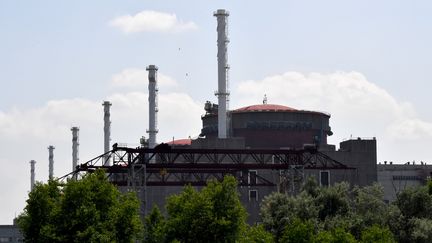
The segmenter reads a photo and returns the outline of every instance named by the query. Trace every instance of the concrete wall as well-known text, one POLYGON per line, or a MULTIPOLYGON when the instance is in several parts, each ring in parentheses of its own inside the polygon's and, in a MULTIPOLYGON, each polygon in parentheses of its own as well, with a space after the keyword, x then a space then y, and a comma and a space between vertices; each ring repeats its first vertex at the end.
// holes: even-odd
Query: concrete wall
POLYGON ((378 181, 384 188, 384 198, 387 202, 391 202, 395 200, 398 193, 405 189, 409 187, 413 187, 417 186, 424 185, 428 177, 430 177, 432 173, 432 165, 420 164, 412 165, 414 164, 378 164, 378 181))
POLYGON ((364 139, 358 138, 341 142, 339 151, 322 151, 326 154, 332 158, 348 166, 357 169, 354 171, 350 171, 348 178, 346 171, 339 171, 331 172, 335 175, 333 177, 337 181, 343 180, 345 178, 349 179, 347 181, 352 185, 356 185, 363 186, 370 185, 377 181, 377 160, 376 139, 364 139))

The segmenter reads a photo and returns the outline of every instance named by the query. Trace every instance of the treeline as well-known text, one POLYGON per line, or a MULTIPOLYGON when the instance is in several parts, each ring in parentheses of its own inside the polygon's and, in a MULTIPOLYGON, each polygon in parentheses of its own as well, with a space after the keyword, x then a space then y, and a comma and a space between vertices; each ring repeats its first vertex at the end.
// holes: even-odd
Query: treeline
POLYGON ((135 193, 122 193, 108 181, 104 171, 99 170, 92 174, 89 174, 80 180, 70 180, 64 184, 51 179, 47 184, 37 183, 34 188, 29 194, 24 212, 16 219, 24 237, 24 241, 34 243, 59 242, 132 242, 141 237, 143 225, 139 213, 139 201, 135 193))
POLYGON ((328 187, 319 187, 313 177, 308 179, 298 195, 293 196, 277 193, 270 194, 262 200, 260 211, 261 223, 251 226, 246 223, 247 213, 240 201, 235 178, 227 175, 222 182, 211 181, 201 191, 187 185, 182 192, 176 195, 168 196, 164 214, 155 206, 141 222, 139 201, 134 193, 120 193, 114 185, 110 184, 103 171, 97 171, 77 181, 71 180, 64 184, 52 181, 46 184, 38 183, 30 193, 25 210, 18 218, 18 223, 27 242, 237 242, 241 243, 252 242, 377 242, 432 242, 432 182, 428 182, 425 186, 407 189, 398 194, 396 202, 389 204, 383 202, 383 188, 377 184, 371 186, 350 188, 348 184, 341 183, 328 187))
POLYGON ((278 193, 273 193, 263 199, 260 210, 262 222, 255 226, 246 225, 246 214, 239 200, 235 179, 227 176, 222 183, 212 182, 201 191, 197 191, 191 187, 186 187, 182 193, 168 198, 166 208, 167 214, 165 218, 157 207, 145 218, 144 227, 144 242, 279 242, 317 242, 327 243, 340 242, 432 242, 432 181, 428 182, 426 186, 407 189, 399 193, 395 202, 388 204, 383 201, 383 188, 378 184, 365 187, 351 187, 346 183, 341 183, 328 187, 319 187, 314 178, 309 178, 303 186, 300 193, 294 196, 278 193))
POLYGON ((273 235, 276 242, 432 242, 432 182, 428 181, 425 186, 408 188, 398 194, 395 202, 387 205, 383 200, 383 188, 378 184, 361 188, 355 187, 351 189, 347 183, 340 183, 330 187, 319 187, 313 178, 309 178, 303 187, 301 193, 296 196, 291 196, 275 193, 265 198, 261 206, 262 225, 273 235))

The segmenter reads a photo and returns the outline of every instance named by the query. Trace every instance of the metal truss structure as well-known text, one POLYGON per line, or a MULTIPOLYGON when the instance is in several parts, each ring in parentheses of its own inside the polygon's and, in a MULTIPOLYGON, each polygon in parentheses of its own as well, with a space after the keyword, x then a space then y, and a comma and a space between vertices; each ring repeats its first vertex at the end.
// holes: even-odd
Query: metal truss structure
POLYGON ((237 178, 239 186, 276 186, 275 181, 255 173, 252 181, 248 171, 278 170, 281 175, 285 175, 286 180, 294 179, 298 181, 303 181, 303 170, 350 170, 355 169, 347 166, 312 148, 300 150, 276 149, 209 149, 172 148, 167 145, 152 149, 146 148, 132 148, 113 146, 112 150, 76 167, 75 171, 61 178, 61 180, 70 176, 77 177, 97 169, 104 169, 110 176, 112 183, 121 186, 126 186, 133 190, 148 186, 182 186, 188 184, 195 186, 204 186, 211 179, 222 180, 224 176, 230 174, 237 178), (112 160, 112 165, 107 166, 106 160, 112 160))

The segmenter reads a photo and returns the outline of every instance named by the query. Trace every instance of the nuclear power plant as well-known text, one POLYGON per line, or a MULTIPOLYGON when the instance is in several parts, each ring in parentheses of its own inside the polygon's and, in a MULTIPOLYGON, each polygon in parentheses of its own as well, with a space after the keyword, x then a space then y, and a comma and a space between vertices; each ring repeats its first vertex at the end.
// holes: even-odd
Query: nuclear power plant
MULTIPOLYGON (((142 202, 142 210, 144 214, 156 204, 162 209, 167 196, 181 191, 186 184, 198 187, 206 186, 208 180, 222 180, 225 175, 232 175, 238 180, 238 188, 242 202, 249 214, 249 222, 259 222, 259 204, 265 196, 276 191, 293 194, 297 193, 306 178, 313 176, 321 186, 328 186, 338 182, 346 181, 352 185, 365 186, 380 181, 377 176, 381 174, 388 176, 384 180, 394 180, 384 173, 386 167, 381 166, 378 174, 376 138, 353 138, 340 142, 339 147, 328 143, 328 136, 334 135, 330 123, 331 114, 325 112, 306 110, 284 104, 269 104, 266 95, 260 103, 232 109, 229 106, 228 72, 230 68, 228 64, 228 11, 221 9, 214 12, 217 22, 217 91, 213 93, 217 96, 217 105, 208 101, 203 105, 203 115, 195 119, 202 119, 202 127, 198 128, 199 137, 195 139, 186 138, 169 141, 158 141, 157 115, 164 110, 158 110, 158 65, 148 65, 148 104, 149 108, 148 121, 148 139, 142 138, 140 147, 129 147, 114 143, 111 148, 111 129, 110 108, 113 104, 108 101, 103 101, 104 123, 104 153, 89 161, 79 164, 79 127, 72 127, 72 172, 60 178, 79 178, 79 175, 98 169, 104 169, 110 176, 110 181, 124 190, 136 190, 142 202)), ((49 146, 49 177, 53 179, 54 146, 49 146)), ((35 161, 31 161, 32 177, 30 185, 34 186, 34 169, 35 161)), ((387 191, 390 184, 384 181, 387 191)), ((389 192, 389 200, 394 195, 389 192)), ((213 94, 208 90, 209 96, 213 94)))

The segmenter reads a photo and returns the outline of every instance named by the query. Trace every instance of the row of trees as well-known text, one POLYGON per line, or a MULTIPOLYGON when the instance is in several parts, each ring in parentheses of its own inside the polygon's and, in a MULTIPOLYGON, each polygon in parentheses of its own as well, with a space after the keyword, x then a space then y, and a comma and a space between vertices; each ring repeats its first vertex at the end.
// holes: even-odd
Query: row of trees
POLYGON ((64 184, 50 180, 47 184, 37 183, 34 189, 30 192, 24 212, 18 217, 17 222, 24 236, 26 242, 133 242, 141 236, 143 226, 139 214, 139 201, 134 193, 120 193, 118 189, 110 183, 103 171, 97 171, 80 180, 71 180, 64 184))
POLYGON ((195 190, 192 186, 186 186, 181 194, 170 196, 167 200, 166 208, 167 212, 167 217, 163 216, 158 208, 154 207, 149 215, 145 217, 144 242, 198 242, 272 242, 273 236, 261 226, 257 226, 251 227, 247 225, 246 220, 247 214, 239 199, 236 178, 227 175, 221 183, 214 181, 209 182, 207 186, 200 191, 195 190))
POLYGON ((153 208, 152 212, 145 218, 145 242, 171 242, 177 240, 181 242, 331 242, 395 242, 394 235, 387 226, 387 206, 382 200, 382 190, 378 185, 350 190, 347 183, 343 183, 327 188, 318 187, 313 179, 308 180, 300 194, 296 196, 274 193, 266 197, 263 201, 261 207, 262 225, 250 227, 245 222, 246 214, 238 198, 235 179, 228 176, 222 183, 212 182, 201 191, 197 191, 190 187, 186 187, 182 193, 168 198, 166 208, 168 217, 164 217, 158 208, 153 208))
POLYGON ((298 195, 292 196, 276 193, 266 196, 262 202, 260 211, 262 223, 257 226, 249 226, 246 222, 247 214, 240 201, 235 178, 228 176, 222 182, 210 181, 206 187, 199 191, 187 185, 181 193, 168 197, 164 214, 156 207, 141 221, 139 214, 139 201, 134 193, 120 193, 108 180, 103 171, 97 171, 78 181, 71 180, 64 184, 53 181, 43 184, 37 184, 34 190, 30 192, 25 210, 17 219, 27 242, 133 242, 137 241, 152 242, 377 242, 432 242, 432 181, 422 187, 410 188, 400 193, 393 204, 384 204, 382 187, 378 185, 350 188, 348 184, 342 183, 329 187, 319 187, 314 178, 309 178, 298 195))
POLYGON ((180 194, 170 196, 167 200, 166 210, 169 217, 165 218, 156 206, 144 220, 145 228, 141 221, 139 212, 140 204, 135 193, 122 193, 108 181, 104 171, 100 170, 86 176, 80 180, 71 180, 64 184, 51 180, 47 184, 37 183, 34 189, 30 192, 24 212, 18 217, 17 222, 22 231, 26 242, 134 242, 138 241, 155 242, 254 242, 256 238, 269 243, 273 236, 261 227, 249 227, 246 223, 247 214, 239 199, 237 188, 237 183, 234 177, 226 177, 223 182, 210 181, 200 192, 187 185, 180 194))
POLYGON ((407 189, 398 194, 397 199, 394 203, 386 204, 383 200, 383 189, 378 183, 371 186, 350 188, 347 183, 340 183, 330 187, 318 187, 314 179, 310 178, 305 184, 300 194, 293 196, 276 193, 270 195, 263 200, 261 207, 262 222, 265 229, 272 233, 276 242, 432 242, 432 182, 428 181, 426 186, 407 189))
POLYGON ((400 193, 394 203, 388 204, 383 201, 383 189, 378 183, 371 186, 350 188, 347 183, 341 183, 328 187, 319 187, 314 178, 309 178, 298 195, 292 196, 279 193, 274 193, 266 197, 261 204, 261 211, 262 225, 251 227, 245 223, 246 215, 238 199, 235 178, 227 177, 222 183, 212 182, 201 191, 197 191, 190 187, 186 187, 182 193, 168 198, 166 208, 168 217, 164 217, 158 208, 154 208, 150 214, 145 220, 145 242, 171 242, 176 240, 183 242, 335 242, 432 242, 432 182, 428 182, 426 186, 410 188, 400 193))
POLYGON ((386 226, 386 214, 387 206, 382 199, 382 189, 377 185, 361 188, 356 187, 350 191, 348 184, 342 183, 329 187, 318 187, 313 179, 308 180, 300 194, 293 196, 277 193, 272 194, 265 198, 261 207, 261 214, 264 227, 272 233, 276 242, 356 242, 358 239, 362 242, 395 242, 392 232, 386 226))

